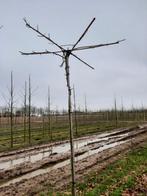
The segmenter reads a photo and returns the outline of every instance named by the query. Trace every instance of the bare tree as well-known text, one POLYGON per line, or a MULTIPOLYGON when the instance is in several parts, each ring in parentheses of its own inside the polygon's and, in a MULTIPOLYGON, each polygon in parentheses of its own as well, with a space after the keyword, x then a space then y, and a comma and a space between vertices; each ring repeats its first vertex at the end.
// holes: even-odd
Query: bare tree
POLYGON ((115 111, 115 122, 117 128, 118 126, 118 115, 117 108, 116 97, 114 101, 114 105, 115 109, 114 107, 115 111))
POLYGON ((13 115, 14 117, 13 113, 14 101, 14 93, 13 78, 13 73, 11 70, 11 82, 10 97, 10 122, 11 136, 11 148, 13 148, 13 115))
POLYGON ((31 78, 29 74, 29 88, 28 101, 29 105, 28 106, 28 126, 29 140, 29 144, 31 144, 31 98, 32 94, 31 87, 31 78))
POLYGON ((45 115, 43 110, 42 112, 42 127, 43 139, 45 138, 45 115))
POLYGON ((121 96, 121 118, 123 122, 125 119, 124 107, 123 102, 123 98, 121 96))
POLYGON ((25 81, 24 95, 24 142, 26 142, 26 130, 27 116, 27 82, 25 81))
MULTIPOLYGON (((3 113, 5 113, 5 116, 7 118, 7 124, 9 125, 10 124, 10 100, 12 99, 10 97, 11 95, 10 89, 8 88, 8 93, 9 93, 9 96, 7 97, 7 96, 6 97, 4 93, 2 93, 2 96, 5 102, 5 108, 4 108, 4 112, 3 113), (8 98, 9 97, 9 98, 8 98)), ((11 87, 10 87, 11 88, 11 87)))
POLYGON ((56 105, 55 112, 55 119, 56 125, 58 122, 58 113, 59 115, 58 107, 56 105))
POLYGON ((87 98, 85 93, 84 97, 85 101, 85 116, 87 121, 87 119, 88 115, 87 117, 88 113, 87 104, 87 98))
POLYGON ((52 135, 51 122, 51 100, 50 91, 50 87, 48 87, 48 110, 47 108, 48 112, 48 127, 50 138, 51 142, 52 140, 52 135))
POLYGON ((77 41, 72 47, 71 49, 66 49, 61 46, 54 41, 48 36, 39 31, 38 25, 37 28, 34 27, 29 24, 25 18, 24 21, 26 25, 26 26, 36 32, 40 37, 44 38, 49 41, 57 47, 58 47, 59 50, 57 51, 50 51, 46 50, 42 52, 38 52, 34 51, 28 53, 24 52, 21 52, 22 55, 37 55, 52 54, 57 56, 61 58, 62 60, 61 68, 65 63, 65 72, 67 85, 68 97, 68 111, 69 121, 70 139, 71 157, 71 165, 72 183, 72 195, 74 196, 76 195, 75 186, 75 167, 74 152, 73 133, 72 114, 72 109, 71 96, 72 94, 70 82, 70 74, 69 57, 72 56, 74 57, 92 69, 95 69, 76 55, 73 52, 77 51, 91 49, 106 46, 117 44, 125 40, 120 40, 116 42, 101 44, 86 46, 76 47, 85 35, 95 20, 95 18, 93 18, 93 19, 87 27, 84 32, 77 41))
POLYGON ((145 109, 143 104, 142 102, 142 107, 143 119, 144 123, 146 120, 146 114, 145 109))
POLYGON ((75 89, 73 85, 73 93, 74 107, 74 117, 75 123, 76 137, 78 134, 78 128, 77 125, 78 127, 77 118, 77 113, 76 102, 76 98, 75 89))

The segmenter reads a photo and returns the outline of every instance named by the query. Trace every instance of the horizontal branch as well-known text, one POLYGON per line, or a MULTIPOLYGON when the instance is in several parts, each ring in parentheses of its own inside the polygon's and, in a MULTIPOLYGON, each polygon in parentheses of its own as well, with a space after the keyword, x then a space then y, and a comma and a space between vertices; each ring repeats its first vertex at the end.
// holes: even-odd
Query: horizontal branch
POLYGON ((125 39, 121 40, 115 42, 102 44, 95 45, 85 46, 78 47, 73 49, 73 51, 83 50, 96 48, 101 47, 113 45, 118 44, 123 41, 125 41, 125 39))
POLYGON ((23 19, 27 27, 31 29, 37 33, 42 37, 43 37, 51 42, 55 45, 62 50, 64 50, 64 48, 63 48, 55 42, 49 37, 39 31, 38 27, 36 28, 35 28, 29 24, 25 18, 23 19))
POLYGON ((22 54, 20 55, 40 55, 53 54, 62 58, 63 58, 63 56, 55 52, 51 52, 46 50, 47 51, 41 52, 36 52, 34 51, 30 52, 26 52, 18 51, 22 54))

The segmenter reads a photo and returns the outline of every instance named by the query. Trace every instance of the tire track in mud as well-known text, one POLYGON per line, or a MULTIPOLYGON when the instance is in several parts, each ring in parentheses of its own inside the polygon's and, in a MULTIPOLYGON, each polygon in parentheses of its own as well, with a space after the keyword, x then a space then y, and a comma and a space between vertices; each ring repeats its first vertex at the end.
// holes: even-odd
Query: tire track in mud
MULTIPOLYGON (((32 171, 39 169, 43 167, 48 166, 55 164, 56 164, 70 158, 70 151, 67 151, 67 153, 61 154, 55 153, 49 154, 50 156, 42 160, 35 160, 33 163, 28 161, 24 163, 23 162, 23 159, 18 157, 18 159, 10 160, 8 158, 3 160, 2 161, 0 164, 1 167, 4 166, 6 167, 8 162, 10 165, 11 163, 15 161, 16 163, 18 162, 19 164, 14 165, 14 163, 13 163, 14 167, 12 167, 0 170, 0 180, 4 180, 12 178, 16 176, 21 176, 19 175, 25 174, 32 171), (20 159, 22 162, 22 163, 20 163, 20 159)), ((75 151, 75 156, 77 157, 91 150, 95 150, 99 148, 101 148, 105 145, 106 147, 106 145, 114 143, 116 139, 123 138, 120 134, 120 136, 116 138, 116 136, 110 137, 111 134, 102 134, 101 136, 100 134, 98 140, 96 139, 93 141, 90 140, 89 143, 86 142, 82 144, 82 148, 75 151)), ((124 130, 124 133, 126 133, 126 130, 124 130)), ((82 141, 81 137, 79 141, 82 141)), ((122 134, 122 130, 120 133, 122 134)), ((119 132, 118 130, 117 135, 119 132)), ((34 153, 37 154, 37 152, 34 153)))
MULTIPOLYGON (((0 188, 0 193, 5 195, 9 195, 14 192, 14 195, 21 195, 20 192, 23 194, 31 195, 36 193, 41 190, 44 189, 45 184, 47 184, 53 187, 59 188, 64 187, 64 184, 68 184, 70 180, 70 165, 64 165, 63 163, 63 167, 59 168, 56 168, 47 173, 36 176, 28 180, 23 179, 23 180, 7 186, 1 187, 0 188), (18 192, 19 189, 19 194, 18 192)), ((109 162, 117 157, 121 154, 126 151, 127 152, 130 148, 130 144, 132 148, 132 139, 133 141, 133 145, 137 145, 137 141, 139 143, 147 139, 146 128, 133 128, 135 129, 131 130, 130 134, 126 134, 129 130, 129 128, 127 132, 125 128, 125 133, 126 135, 122 138, 119 140, 123 141, 127 141, 126 142, 116 146, 117 147, 112 147, 110 148, 86 157, 81 160, 76 161, 76 168, 77 178, 81 178, 81 174, 82 175, 90 170, 98 164, 99 165, 105 165, 104 161, 105 162, 109 162), (130 143, 130 139, 131 137, 131 141, 130 143)), ((95 142, 97 143, 92 143, 87 146, 90 146, 92 150, 100 149, 99 141, 95 142)), ((120 134, 117 133, 113 133, 112 132, 111 137, 115 135, 115 136, 120 134)), ((81 152, 83 151, 79 152, 79 156, 82 155, 87 152, 81 152)), ((45 165, 45 164, 49 164, 47 161, 44 165, 44 167, 49 165, 45 165)), ((114 141, 110 141, 108 145, 111 143, 114 143, 114 141)), ((122 135, 122 131, 120 131, 121 133, 122 135)), ((42 167, 43 165, 39 166, 42 167)), ((78 158, 78 153, 77 156, 78 158)))

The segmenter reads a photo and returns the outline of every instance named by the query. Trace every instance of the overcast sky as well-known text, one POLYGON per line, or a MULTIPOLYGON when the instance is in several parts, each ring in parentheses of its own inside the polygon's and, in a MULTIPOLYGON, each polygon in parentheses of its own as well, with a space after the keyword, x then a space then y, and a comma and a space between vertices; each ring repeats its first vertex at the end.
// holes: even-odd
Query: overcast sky
POLYGON ((0 0, 0 25, 4 26, 0 31, 0 92, 1 96, 0 105, 5 104, 2 94, 8 97, 8 89, 10 85, 10 71, 13 70, 15 87, 15 99, 18 105, 22 104, 22 99, 21 95, 24 87, 24 81, 28 79, 28 75, 31 73, 33 94, 32 100, 34 105, 39 106, 46 106, 48 84, 51 88, 52 104, 52 108, 67 108, 67 94, 64 68, 60 68, 61 61, 58 57, 50 55, 42 56, 24 56, 20 55, 19 51, 31 52, 32 50, 41 51, 47 49, 52 51, 58 49, 51 45, 43 38, 37 37, 36 33, 25 27, 23 19, 24 17, 34 26, 39 26, 39 30, 46 34, 50 34, 51 38, 59 44, 71 44, 75 43, 94 16, 96 20, 84 38, 78 46, 97 44, 111 42, 126 38, 126 41, 117 45, 89 50, 76 53, 80 57, 95 68, 95 70, 90 69, 76 59, 70 58, 71 74, 71 83, 75 85, 76 93, 77 105, 84 106, 84 97, 86 94, 88 107, 92 109, 112 108, 114 104, 114 97, 116 97, 119 107, 122 101, 125 107, 131 107, 133 105, 137 107, 143 105, 147 107, 147 0, 59 0, 0 0))

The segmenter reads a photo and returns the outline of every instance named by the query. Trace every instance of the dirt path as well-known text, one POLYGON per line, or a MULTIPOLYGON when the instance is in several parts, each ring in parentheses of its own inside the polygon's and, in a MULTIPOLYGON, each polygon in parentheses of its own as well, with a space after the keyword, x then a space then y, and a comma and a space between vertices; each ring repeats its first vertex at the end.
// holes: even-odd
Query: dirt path
MULTIPOLYGON (((23 179, 19 181, 10 181, 12 184, 8 183, 8 184, 4 183, 0 188, 0 196, 7 195, 19 195, 17 196, 26 195, 34 195, 42 190, 46 190, 47 185, 56 189, 61 190, 70 182, 70 163, 68 159, 70 155, 68 151, 61 156, 61 154, 48 157, 48 158, 32 164, 28 163, 25 165, 21 165, 21 164, 17 167, 13 168, 9 170, 1 171, 1 175, 3 173, 1 176, 1 183, 4 179, 3 180, 2 176, 7 176, 7 180, 9 181, 9 179, 31 171, 41 171, 37 169, 40 168, 42 172, 42 170, 47 168, 51 166, 50 164, 55 164, 54 169, 49 170, 45 170, 45 173, 37 173, 39 174, 28 179, 23 179), (58 169, 56 162, 62 163, 58 169), (31 166, 34 165, 34 168, 31 166), (31 168, 30 170, 27 168, 31 168), (22 173, 19 171, 23 171, 22 173)), ((100 140, 102 140, 106 137, 101 137, 96 141, 94 140, 89 143, 76 151, 77 160, 76 163, 76 178, 82 180, 83 175, 87 173, 92 170, 100 170, 119 158, 129 151, 132 147, 136 147, 137 145, 141 145, 142 142, 147 141, 147 127, 141 127, 137 129, 136 128, 129 131, 124 130, 124 132, 119 130, 119 131, 109 134, 109 138, 106 145, 101 146, 100 140), (89 156, 83 158, 79 158, 85 154, 85 153, 89 153, 89 156), (97 150, 102 148, 103 146, 103 150, 97 150), (96 152, 97 153, 90 154, 92 152, 96 152), (123 137, 117 137, 121 135, 123 137), (117 139, 117 145, 113 145, 116 144, 117 139), (109 148, 104 148, 110 146, 109 148)))

